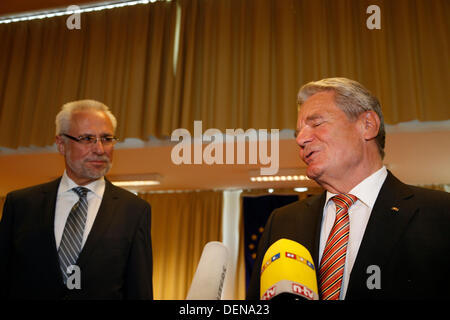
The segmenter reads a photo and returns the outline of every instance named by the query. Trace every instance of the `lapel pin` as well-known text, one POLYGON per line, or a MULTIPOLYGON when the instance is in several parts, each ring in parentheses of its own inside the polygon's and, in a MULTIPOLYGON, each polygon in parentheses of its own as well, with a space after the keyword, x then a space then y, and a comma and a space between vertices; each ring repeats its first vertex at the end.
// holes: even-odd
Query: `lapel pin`
POLYGON ((395 207, 392 207, 391 210, 397 213, 399 212, 399 208, 395 207))

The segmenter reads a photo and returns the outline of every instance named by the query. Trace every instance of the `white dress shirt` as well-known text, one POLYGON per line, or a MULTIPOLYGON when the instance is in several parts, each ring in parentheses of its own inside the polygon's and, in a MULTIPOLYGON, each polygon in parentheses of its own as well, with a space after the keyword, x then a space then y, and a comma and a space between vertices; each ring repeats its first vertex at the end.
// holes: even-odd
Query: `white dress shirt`
MULTIPOLYGON (((349 193, 359 198, 349 209, 349 216, 350 224, 349 239, 347 248, 343 279, 340 296, 341 301, 345 298, 350 274, 356 258, 370 215, 381 188, 387 176, 387 171, 385 165, 377 171, 358 184, 349 193)), ((319 260, 320 261, 329 235, 335 220, 336 214, 336 207, 331 198, 337 194, 327 192, 325 206, 323 212, 323 217, 320 237, 319 260)))
MULTIPOLYGON (((65 170, 61 179, 58 190, 55 211, 54 230, 57 249, 59 248, 66 221, 71 210, 75 203, 79 201, 79 196, 73 191, 71 189, 79 186, 72 180, 68 176, 65 170)), ((82 247, 83 247, 94 222, 101 203, 105 188, 105 181, 103 177, 82 187, 90 189, 87 195, 88 208, 86 222, 82 242, 82 247)))

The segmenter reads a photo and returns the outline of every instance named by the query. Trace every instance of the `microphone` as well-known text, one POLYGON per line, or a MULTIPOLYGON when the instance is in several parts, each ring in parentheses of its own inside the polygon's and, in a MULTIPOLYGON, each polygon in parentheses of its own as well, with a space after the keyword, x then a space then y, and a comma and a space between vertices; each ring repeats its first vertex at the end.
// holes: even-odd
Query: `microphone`
POLYGON ((286 239, 280 239, 271 245, 264 255, 261 271, 260 286, 261 300, 285 300, 319 300, 316 276, 316 273, 312 258, 308 250, 303 246, 297 242, 286 239))
POLYGON ((215 241, 207 243, 204 248, 192 282, 186 298, 186 300, 220 300, 222 295, 222 291, 225 277, 228 265, 228 249, 223 243, 215 241))

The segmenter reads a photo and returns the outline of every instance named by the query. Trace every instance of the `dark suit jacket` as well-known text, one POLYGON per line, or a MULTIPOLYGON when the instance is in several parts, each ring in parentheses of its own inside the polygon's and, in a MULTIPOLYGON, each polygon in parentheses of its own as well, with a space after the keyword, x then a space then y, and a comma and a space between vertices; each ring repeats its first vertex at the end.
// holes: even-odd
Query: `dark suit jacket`
MULTIPOLYGON (((411 299, 450 298, 450 278, 447 274, 450 270, 450 194, 406 185, 401 182, 389 172, 375 203, 360 246, 350 277, 345 299, 411 299), (367 280, 375 272, 366 268, 374 264, 380 268, 381 289, 368 289, 367 280), (395 212, 394 207, 400 209, 395 212)), ((271 244, 284 237, 298 242, 309 250, 314 261, 314 266, 318 267, 320 232, 326 193, 274 210, 270 216, 259 244, 256 261, 247 293, 247 299, 260 299, 260 270, 264 254, 271 244)))
POLYGON ((126 190, 116 187, 106 180, 105 192, 95 220, 86 242, 79 256, 77 263, 81 272, 81 289, 68 289, 63 283, 54 234, 54 221, 57 192, 60 178, 52 182, 8 193, 4 206, 3 215, 0 225, 0 297, 30 299, 153 299, 152 278, 152 254, 150 230, 151 209, 148 203, 138 198, 126 190))

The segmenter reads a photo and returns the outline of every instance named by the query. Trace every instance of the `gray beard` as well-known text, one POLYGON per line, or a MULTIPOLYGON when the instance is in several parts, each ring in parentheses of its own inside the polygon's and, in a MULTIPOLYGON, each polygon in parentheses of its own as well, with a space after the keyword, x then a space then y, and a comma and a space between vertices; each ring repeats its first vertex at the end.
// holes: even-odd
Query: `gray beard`
POLYGON ((70 155, 66 158, 67 164, 73 172, 77 174, 79 177, 86 178, 92 180, 96 180, 104 176, 108 173, 112 166, 112 163, 106 157, 102 157, 102 160, 108 160, 107 164, 105 168, 101 170, 94 170, 90 168, 85 167, 83 162, 82 164, 82 162, 75 163, 70 160, 70 155))

